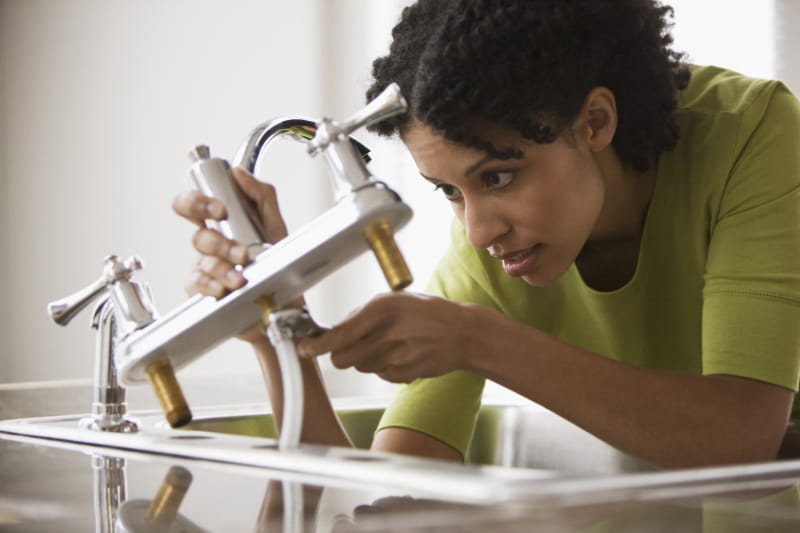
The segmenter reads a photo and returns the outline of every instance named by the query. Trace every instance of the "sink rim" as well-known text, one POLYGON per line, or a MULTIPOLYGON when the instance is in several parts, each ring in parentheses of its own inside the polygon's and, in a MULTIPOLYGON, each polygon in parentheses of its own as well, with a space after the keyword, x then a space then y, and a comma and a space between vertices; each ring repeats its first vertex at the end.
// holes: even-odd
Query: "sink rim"
MULTIPOLYGON (((13 419, 0 421, 0 437, 33 441, 47 446, 70 447, 97 454, 101 449, 111 449, 109 453, 134 453, 173 456, 186 459, 273 470, 283 475, 311 475, 325 483, 368 483, 411 492, 415 495, 457 502, 481 504, 581 504, 636 499, 661 500, 685 497, 688 491, 692 496, 800 483, 800 459, 738 465, 610 475, 583 476, 567 475, 553 471, 485 465, 466 465, 416 457, 357 449, 311 445, 302 445, 297 451, 277 451, 275 439, 207 432, 194 430, 190 439, 182 430, 167 428, 160 410, 136 410, 129 414, 141 423, 144 431, 136 434, 105 433, 78 428, 78 421, 87 414, 13 419)), ((249 403, 206 407, 195 409, 199 419, 213 415, 271 413, 268 405, 249 403)), ((354 398, 335 402, 334 408, 386 408, 386 399, 354 398)), ((485 406, 505 406, 544 409, 538 406, 504 402, 485 406)))
MULTIPOLYGON (((140 424, 138 433, 118 433, 93 431, 79 428, 78 423, 86 414, 64 415, 0 420, 0 439, 4 434, 40 440, 43 445, 57 446, 64 443, 92 450, 100 448, 167 456, 314 475, 321 478, 381 485, 412 492, 416 495, 466 503, 498 503, 516 500, 525 483, 552 479, 559 476, 556 472, 530 469, 514 469, 489 465, 467 465, 404 455, 349 448, 303 444, 297 450, 277 451, 277 439, 235 435, 195 430, 190 433, 169 427, 164 420, 161 410, 130 411, 129 416, 140 424)), ((235 413, 239 414, 272 413, 267 405, 248 403, 195 409, 198 418, 235 413)), ((357 400, 336 402, 337 410, 341 410, 343 405, 385 409, 385 400, 381 405, 373 399, 365 403, 357 400)))

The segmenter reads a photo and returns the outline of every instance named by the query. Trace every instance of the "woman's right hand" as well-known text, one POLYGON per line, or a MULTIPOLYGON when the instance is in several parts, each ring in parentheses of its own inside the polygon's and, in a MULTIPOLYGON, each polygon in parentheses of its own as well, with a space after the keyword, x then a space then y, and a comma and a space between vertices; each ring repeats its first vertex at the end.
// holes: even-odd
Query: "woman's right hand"
MULTIPOLYGON (((244 245, 225 237, 217 231, 206 227, 205 219, 224 220, 227 216, 226 208, 221 201, 204 195, 197 190, 183 192, 175 197, 172 206, 176 213, 199 227, 192 237, 193 246, 201 254, 185 286, 186 290, 190 295, 201 294, 219 298, 231 291, 244 285, 246 281, 237 267, 245 265, 249 262, 247 250, 244 245)), ((232 168, 232 175, 246 196, 252 200, 257 208, 268 243, 272 244, 287 236, 287 229, 278 205, 275 188, 270 184, 259 181, 244 168, 232 168)))

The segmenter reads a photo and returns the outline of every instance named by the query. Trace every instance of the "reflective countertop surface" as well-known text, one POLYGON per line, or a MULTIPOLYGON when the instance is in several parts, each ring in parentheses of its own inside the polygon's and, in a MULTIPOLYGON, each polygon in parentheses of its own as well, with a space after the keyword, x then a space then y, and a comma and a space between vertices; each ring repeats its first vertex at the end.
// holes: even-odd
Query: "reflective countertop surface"
MULTIPOLYGON (((396 489, 377 476, 373 483, 355 482, 271 468, 260 468, 152 454, 120 448, 93 446, 0 433, 0 531, 313 531, 317 532, 364 531, 628 531, 679 532, 800 531, 800 464, 794 461, 778 472, 763 466, 764 476, 748 476, 745 481, 709 476, 703 481, 671 487, 625 488, 603 493, 603 497, 565 494, 548 498, 546 493, 533 491, 531 497, 485 504, 465 503, 396 489)), ((85 382, 57 383, 0 386, 0 419, 85 413, 91 400, 91 387, 85 382)), ((266 394, 257 381, 222 385, 201 381, 184 384, 190 403, 211 405, 265 400, 266 394)), ((155 400, 145 388, 128 391, 132 410, 154 408, 155 400)))

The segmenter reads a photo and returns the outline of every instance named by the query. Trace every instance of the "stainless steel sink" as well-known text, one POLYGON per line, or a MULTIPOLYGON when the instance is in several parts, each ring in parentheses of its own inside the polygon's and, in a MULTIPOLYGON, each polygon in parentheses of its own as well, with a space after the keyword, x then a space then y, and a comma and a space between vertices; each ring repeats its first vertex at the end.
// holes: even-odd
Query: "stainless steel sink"
POLYGON ((79 423, 85 415, 43 417, 0 421, 0 434, 40 438, 46 445, 101 447, 292 472, 336 483, 379 485, 422 497, 469 503, 503 502, 516 499, 532 483, 562 477, 560 473, 542 468, 504 468, 493 457, 505 460, 496 442, 492 442, 508 425, 503 423, 503 408, 488 409, 482 418, 480 443, 472 447, 478 459, 466 467, 460 464, 366 450, 386 401, 340 400, 336 407, 358 447, 354 449, 308 445, 286 451, 278 451, 271 415, 262 404, 252 404, 194 409, 195 420, 185 429, 171 429, 159 410, 130 412, 130 416, 138 422, 138 433, 120 433, 96 431, 81 428, 79 423))
POLYGON ((103 453, 101 447, 120 453, 142 453, 283 472, 314 484, 368 487, 449 502, 507 505, 511 502, 544 505, 621 501, 634 497, 639 500, 680 498, 688 492, 699 495, 797 482, 800 461, 792 461, 663 472, 653 471, 543 408, 530 404, 487 403, 482 407, 466 465, 366 450, 387 399, 370 400, 358 398, 337 400, 335 407, 356 445, 355 449, 307 445, 288 451, 279 451, 270 413, 260 403, 195 409, 195 419, 187 429, 170 429, 160 411, 135 411, 130 414, 139 421, 139 433, 125 434, 96 431, 79 428, 80 415, 19 419, 0 421, 0 438, 31 440, 47 446, 85 449, 89 453, 103 453))
MULTIPOLYGON (((597 475, 647 471, 652 469, 644 463, 619 451, 547 410, 534 405, 490 404, 482 406, 473 439, 470 446, 467 463, 477 465, 491 465, 552 471, 562 474, 597 475)), ((252 411, 245 408, 238 412, 234 409, 224 414, 198 416, 183 430, 208 432, 273 439, 277 437, 271 414, 264 410, 252 411)), ((366 449, 370 447, 374 432, 382 414, 385 403, 361 401, 367 405, 338 408, 337 413, 356 447, 366 449)))

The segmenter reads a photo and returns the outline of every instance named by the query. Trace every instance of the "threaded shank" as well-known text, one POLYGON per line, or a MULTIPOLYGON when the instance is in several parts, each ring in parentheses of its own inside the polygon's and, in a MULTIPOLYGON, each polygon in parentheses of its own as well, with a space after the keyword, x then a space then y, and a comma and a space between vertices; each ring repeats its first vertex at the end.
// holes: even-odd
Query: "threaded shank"
POLYGON ((144 521, 151 526, 157 526, 159 531, 165 531, 169 530, 177 515, 180 506, 187 492, 192 481, 192 474, 184 468, 177 466, 173 466, 163 480, 158 492, 149 507, 144 521))
POLYGON ((413 280, 411 273, 394 239, 392 228, 386 222, 377 222, 368 226, 364 232, 366 239, 378 262, 391 289, 397 291, 407 287, 413 280))
POLYGON ((179 427, 191 422, 192 415, 169 360, 165 356, 147 366, 146 372, 166 418, 171 427, 179 427))

